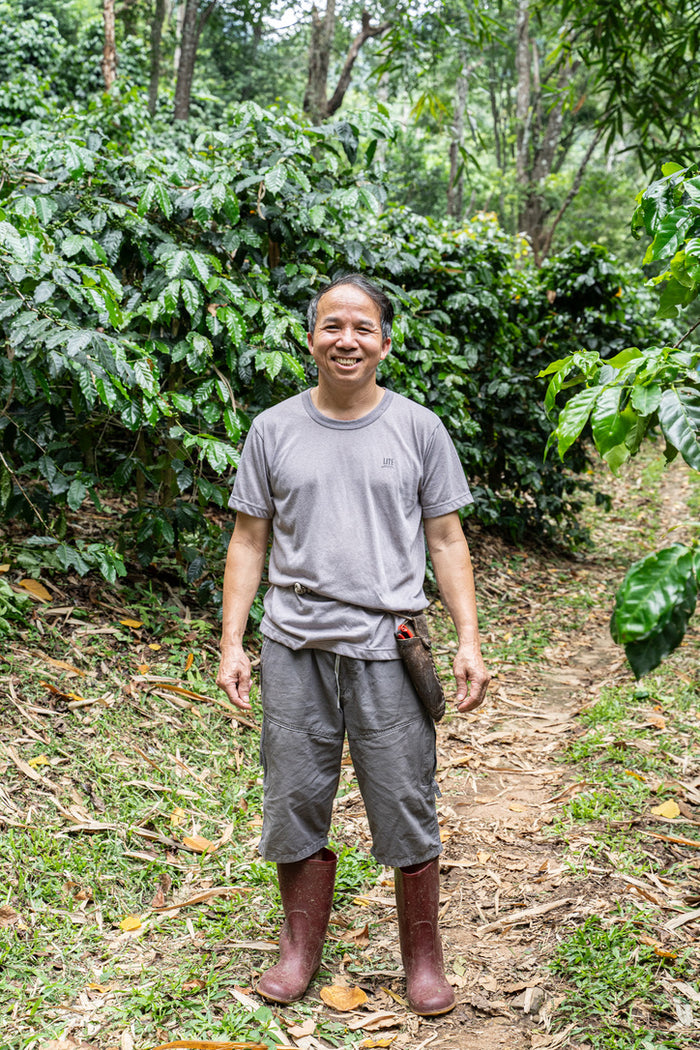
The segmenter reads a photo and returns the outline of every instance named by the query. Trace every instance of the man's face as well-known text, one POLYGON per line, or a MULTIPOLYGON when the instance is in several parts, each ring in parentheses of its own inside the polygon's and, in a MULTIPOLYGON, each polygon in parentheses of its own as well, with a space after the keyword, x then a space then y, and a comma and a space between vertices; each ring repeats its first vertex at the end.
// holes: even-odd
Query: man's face
POLYGON ((329 383, 340 389, 374 384, 377 366, 389 352, 391 339, 382 339, 380 312, 375 302, 359 288, 351 284, 342 284, 326 292, 319 301, 314 332, 308 334, 308 345, 319 371, 319 382, 329 383))

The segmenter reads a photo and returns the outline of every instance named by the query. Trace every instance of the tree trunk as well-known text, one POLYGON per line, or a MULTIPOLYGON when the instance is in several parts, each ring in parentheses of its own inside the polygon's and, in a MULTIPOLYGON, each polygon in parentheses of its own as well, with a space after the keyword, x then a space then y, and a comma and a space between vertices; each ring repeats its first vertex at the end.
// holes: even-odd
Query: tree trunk
POLYGON ((156 110, 159 83, 160 69, 161 43, 163 26, 166 14, 166 0, 155 0, 155 10, 150 32, 150 73, 148 103, 149 113, 153 116, 156 110))
POLYGON ((372 26, 367 11, 362 12, 362 28, 351 43, 335 89, 329 100, 327 93, 328 72, 335 29, 335 0, 327 0, 325 13, 322 19, 316 7, 312 9, 312 24, 308 63, 308 77, 303 103, 303 110, 315 124, 331 116, 340 108, 351 81, 353 68, 362 47, 368 39, 383 34, 390 27, 391 22, 372 26))
POLYGON ((529 166, 528 162, 530 146, 530 97, 531 93, 530 74, 529 6, 529 0, 519 0, 516 21, 517 40, 515 61, 517 82, 516 91, 516 176, 518 185, 522 187, 526 185, 529 166))
POLYGON ((201 30, 216 6, 216 0, 212 0, 203 11, 199 14, 199 0, 186 0, 184 12, 180 45, 180 58, 177 73, 177 78, 175 94, 174 120, 187 120, 189 116, 191 92, 197 51, 201 30))
POLYGON ((315 5, 311 10, 311 37, 308 58, 308 77, 303 102, 303 110, 309 117, 313 123, 320 123, 326 115, 327 105, 327 84, 329 63, 335 28, 335 0, 327 0, 325 14, 321 17, 315 5))
POLYGON ((456 82, 453 127, 449 151, 450 171, 447 195, 447 215, 456 224, 461 223, 463 212, 463 198, 464 184, 463 163, 461 153, 464 143, 464 118, 468 88, 468 70, 466 64, 466 56, 463 52, 460 57, 461 63, 461 69, 456 82))
POLYGON ((109 92, 116 78, 117 56, 116 52, 114 0, 103 0, 104 42, 102 64, 102 69, 105 91, 109 92))

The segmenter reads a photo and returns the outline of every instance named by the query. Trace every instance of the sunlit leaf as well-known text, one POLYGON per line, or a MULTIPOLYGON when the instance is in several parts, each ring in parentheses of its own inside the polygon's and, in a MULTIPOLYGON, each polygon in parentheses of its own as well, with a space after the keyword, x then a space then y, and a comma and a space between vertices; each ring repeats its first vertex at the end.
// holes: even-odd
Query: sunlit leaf
POLYGON ((367 1001, 367 994, 358 986, 349 987, 340 985, 323 986, 319 993, 325 1004, 340 1012, 348 1012, 356 1009, 367 1001))

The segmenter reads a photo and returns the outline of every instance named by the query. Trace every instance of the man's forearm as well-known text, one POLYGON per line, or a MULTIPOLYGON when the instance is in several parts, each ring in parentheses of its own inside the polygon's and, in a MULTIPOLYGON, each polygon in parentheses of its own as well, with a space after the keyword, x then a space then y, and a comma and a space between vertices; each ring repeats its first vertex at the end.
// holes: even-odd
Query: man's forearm
POLYGON ((457 704, 460 711, 471 711, 482 703, 490 677, 484 666, 481 654, 473 572, 469 550, 457 514, 450 514, 441 518, 425 520, 425 528, 427 543, 441 596, 455 625, 458 637, 458 649, 454 664, 454 671, 457 684, 457 704))

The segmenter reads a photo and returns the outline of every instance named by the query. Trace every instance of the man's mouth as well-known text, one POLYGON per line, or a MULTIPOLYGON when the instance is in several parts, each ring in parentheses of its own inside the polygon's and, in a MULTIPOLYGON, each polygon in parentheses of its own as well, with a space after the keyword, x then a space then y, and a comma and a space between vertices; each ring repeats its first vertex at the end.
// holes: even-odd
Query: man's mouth
POLYGON ((352 366, 359 363, 359 359, 347 357, 335 357, 334 359, 336 363, 340 365, 345 367, 352 366))

